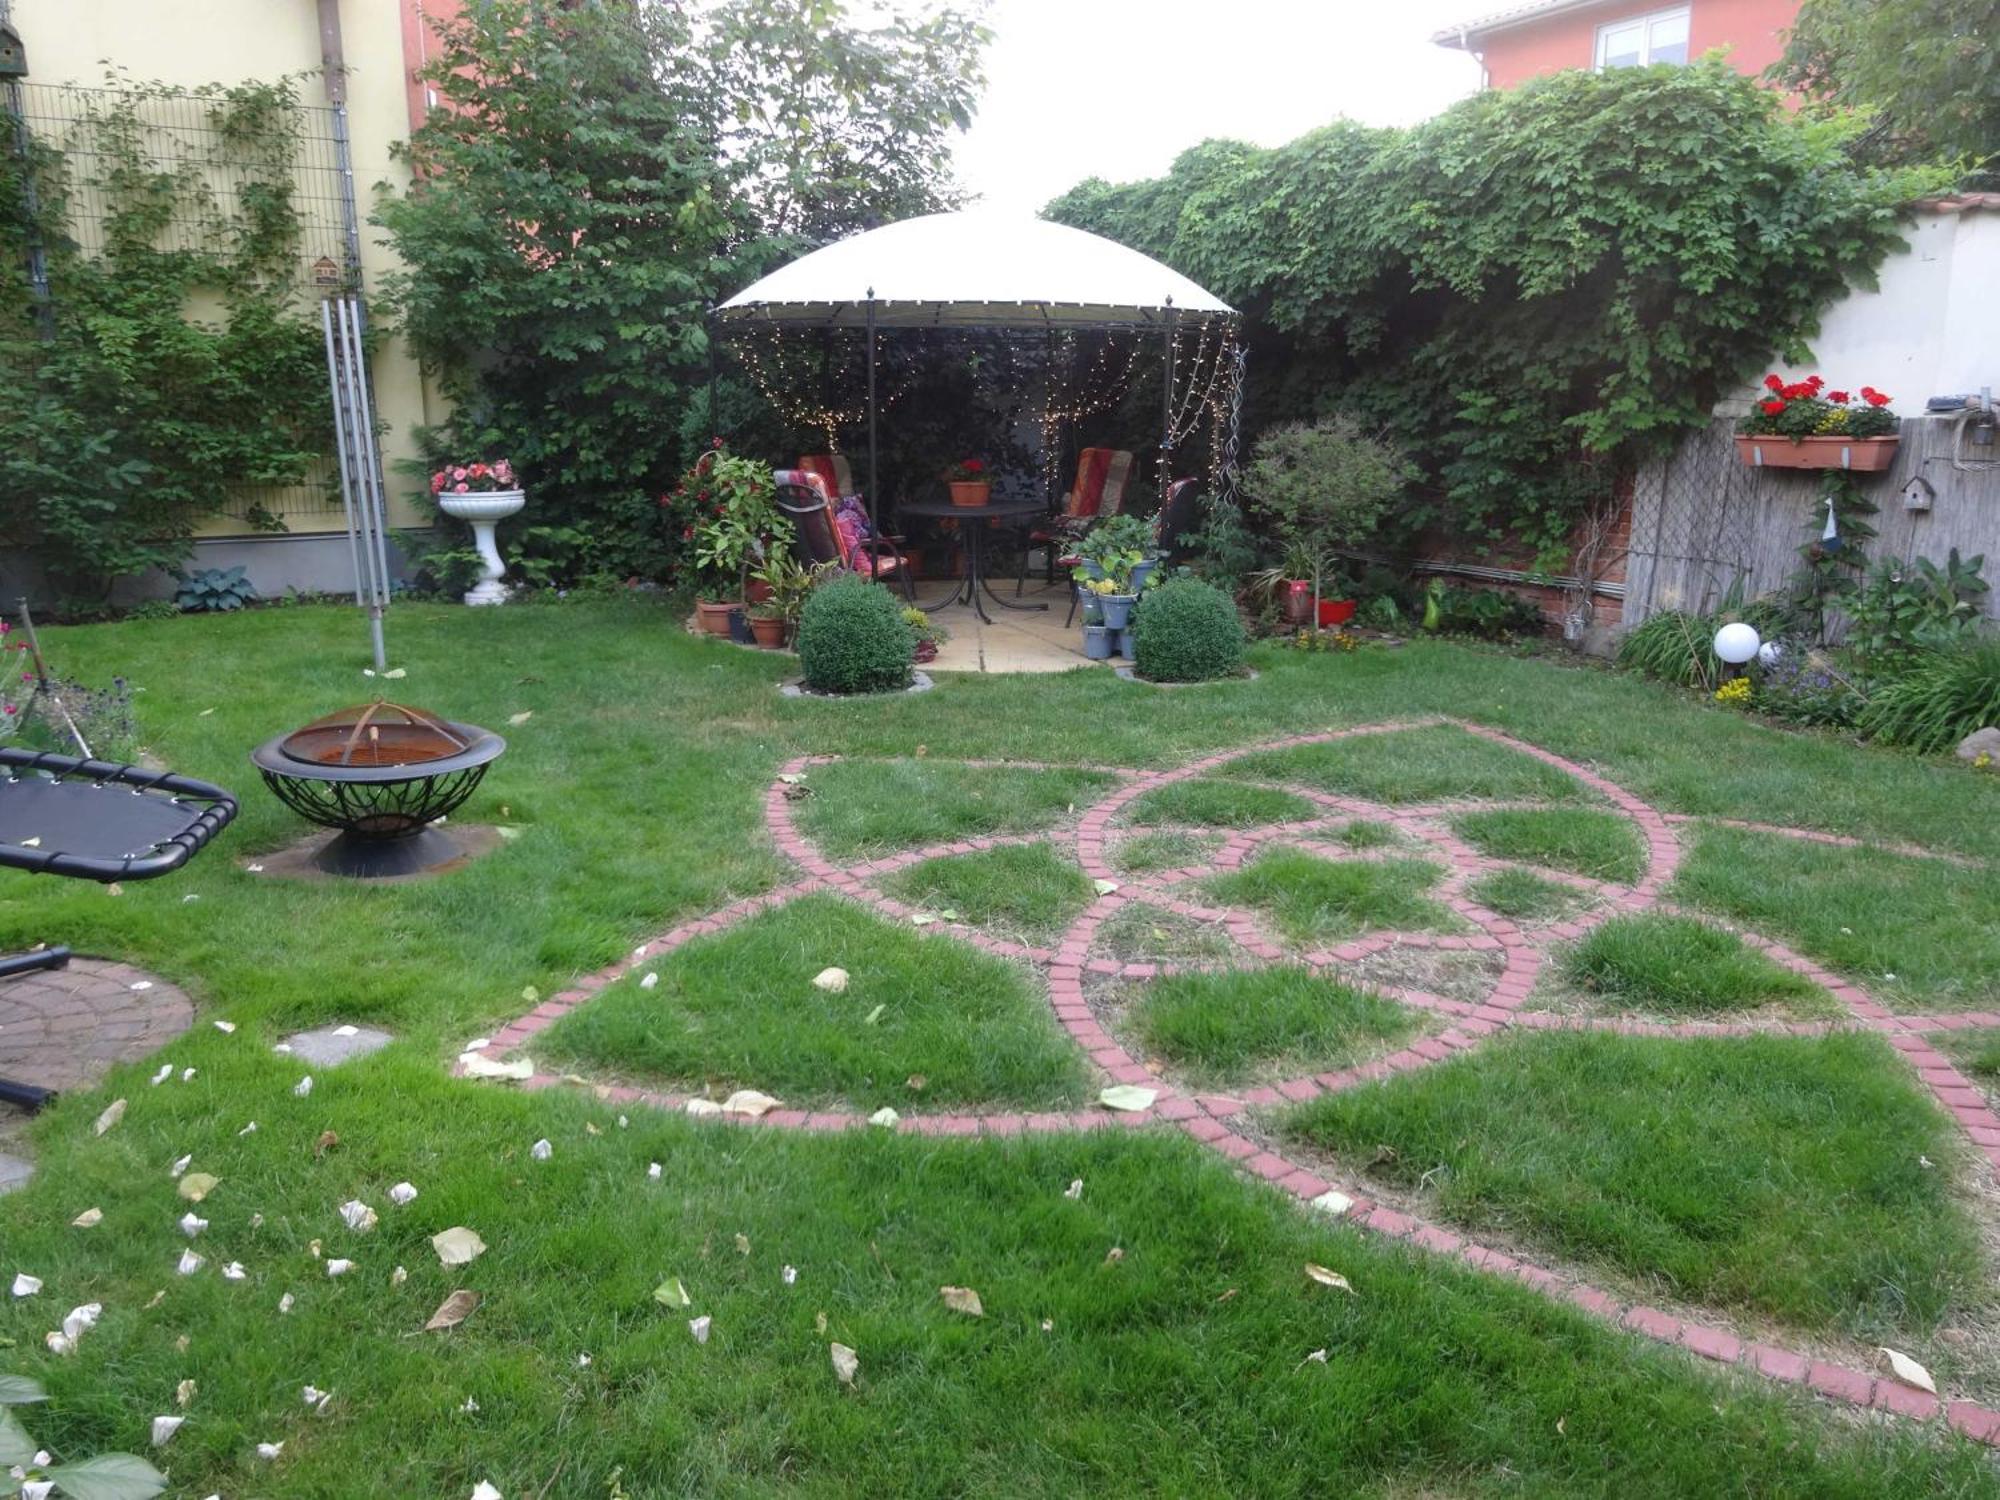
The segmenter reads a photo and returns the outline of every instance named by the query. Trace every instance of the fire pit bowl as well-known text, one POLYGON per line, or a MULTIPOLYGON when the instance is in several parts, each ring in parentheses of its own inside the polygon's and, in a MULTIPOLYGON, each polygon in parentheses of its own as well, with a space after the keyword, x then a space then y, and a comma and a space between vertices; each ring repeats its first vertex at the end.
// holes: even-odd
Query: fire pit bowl
POLYGON ((489 766, 507 747, 503 738, 478 726, 454 722, 406 705, 380 702, 344 708, 258 746, 251 757, 272 792, 302 817, 340 833, 315 855, 313 863, 326 873, 369 878, 415 875, 463 856, 460 847, 432 824, 461 806, 481 782, 489 766))

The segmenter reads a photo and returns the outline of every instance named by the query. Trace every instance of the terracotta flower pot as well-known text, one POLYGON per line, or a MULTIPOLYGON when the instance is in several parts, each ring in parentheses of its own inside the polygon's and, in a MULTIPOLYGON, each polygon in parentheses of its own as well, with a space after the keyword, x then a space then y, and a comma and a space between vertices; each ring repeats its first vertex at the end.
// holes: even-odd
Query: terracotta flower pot
POLYGON ((749 623, 757 645, 764 649, 781 649, 785 641, 787 622, 780 616, 766 616, 750 615, 749 623))
POLYGON ((1890 467, 1900 443, 1899 435, 1864 438, 1830 435, 1795 438, 1766 435, 1738 435, 1733 439, 1740 459, 1747 466, 1812 470, 1843 469, 1864 472, 1882 472, 1890 467))
POLYGON ((986 481, 952 481, 948 486, 952 503, 956 506, 969 507, 979 507, 988 504, 992 485, 986 481))
POLYGON ((697 600, 697 615, 701 629, 710 634, 726 637, 730 634, 730 614, 742 608, 742 602, 738 600, 717 601, 697 600))
POLYGON ((1313 604, 1311 583, 1307 580, 1287 580, 1283 597, 1283 616, 1288 623, 1296 625, 1307 624, 1312 614, 1313 604))

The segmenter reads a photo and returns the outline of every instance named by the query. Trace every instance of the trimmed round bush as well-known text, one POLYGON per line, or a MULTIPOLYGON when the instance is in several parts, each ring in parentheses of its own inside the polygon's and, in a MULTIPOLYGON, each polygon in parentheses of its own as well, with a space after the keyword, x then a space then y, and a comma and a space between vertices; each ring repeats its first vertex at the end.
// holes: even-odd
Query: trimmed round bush
POLYGON ((902 601, 888 589, 852 574, 823 584, 810 594, 803 607, 797 631, 797 647, 806 686, 816 692, 856 694, 902 690, 910 684, 915 645, 914 633, 903 617, 902 601))
POLYGON ((1143 593, 1133 615, 1134 663, 1140 677, 1161 682, 1188 682, 1209 680, 1237 673, 1244 662, 1245 644, 1243 629, 1232 598, 1216 587, 1197 578, 1174 578, 1143 593))

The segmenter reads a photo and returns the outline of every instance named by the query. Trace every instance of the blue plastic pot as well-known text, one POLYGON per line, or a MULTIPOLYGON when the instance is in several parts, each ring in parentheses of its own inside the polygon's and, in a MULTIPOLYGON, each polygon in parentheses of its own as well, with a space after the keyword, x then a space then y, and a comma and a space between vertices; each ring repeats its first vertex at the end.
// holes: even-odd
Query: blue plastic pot
POLYGON ((1129 624, 1132 607, 1136 600, 1136 594, 1099 596, 1103 614, 1104 624, 1114 630, 1124 630, 1129 624))
POLYGON ((1083 622, 1087 626, 1104 624, 1104 618, 1100 596, 1094 592, 1079 585, 1076 590, 1081 609, 1083 622))
POLYGON ((1115 654, 1128 660, 1136 659, 1133 641, 1133 632, 1128 628, 1119 630, 1116 634, 1116 650, 1115 654))
POLYGON ((1115 632, 1102 625, 1085 625, 1084 630, 1084 653, 1088 660, 1107 660, 1112 656, 1115 632))
POLYGON ((1134 566, 1131 577, 1131 588, 1135 595, 1145 587, 1147 581, 1158 565, 1158 559, 1148 559, 1134 566))

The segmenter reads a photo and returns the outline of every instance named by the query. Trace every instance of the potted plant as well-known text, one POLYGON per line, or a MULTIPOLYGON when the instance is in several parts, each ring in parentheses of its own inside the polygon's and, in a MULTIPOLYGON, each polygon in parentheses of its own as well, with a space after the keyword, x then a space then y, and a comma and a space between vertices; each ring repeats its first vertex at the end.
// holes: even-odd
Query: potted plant
POLYGON ((697 516, 690 530, 698 579, 697 613, 703 630, 715 635, 733 634, 731 619, 742 611, 752 565, 768 565, 792 540, 792 523, 777 507, 770 467, 716 449, 705 452, 680 483, 697 516))
POLYGON ((1244 479, 1244 491, 1270 518, 1287 551, 1278 570, 1267 570, 1260 581, 1268 588, 1282 581, 1287 618, 1291 623, 1334 624, 1351 612, 1350 600, 1324 601, 1349 607, 1322 617, 1322 599, 1337 571, 1339 551, 1368 539, 1415 473, 1404 455, 1383 438, 1366 433, 1354 419, 1338 415, 1313 424, 1288 423, 1269 429, 1260 438, 1244 479), (1307 605, 1301 612, 1293 601, 1307 605))
POLYGON ((990 499, 991 487, 990 477, 983 461, 975 457, 969 457, 961 460, 946 471, 944 476, 953 505, 965 507, 978 507, 986 505, 990 499))
POLYGON ((935 661, 941 642, 948 637, 944 628, 933 623, 924 611, 912 606, 903 609, 903 619, 911 630, 914 642, 914 660, 918 665, 935 661))
POLYGON ((479 581, 462 596, 466 605, 493 605, 504 603, 508 593, 503 581, 505 565, 498 552, 495 536, 496 523, 521 511, 526 498, 507 459, 489 463, 483 461, 447 465, 431 476, 431 491, 442 513, 470 523, 483 568, 479 581))
POLYGON ((1071 575, 1085 606, 1085 629, 1098 624, 1116 632, 1125 628, 1143 580, 1138 570, 1148 567, 1150 527, 1139 517, 1120 515, 1105 518, 1092 527, 1076 545, 1073 553, 1079 560, 1071 575))
POLYGON ((771 548, 760 569, 753 575, 752 585, 761 585, 763 597, 759 599, 753 586, 749 610, 751 627, 760 646, 774 647, 789 644, 808 595, 825 579, 842 571, 839 563, 830 562, 805 568, 787 550, 771 548), (779 625, 775 639, 770 639, 771 628, 758 622, 775 619, 779 625))
POLYGON ((1102 623, 1088 623, 1083 627, 1085 657, 1093 661, 1109 659, 1114 653, 1114 647, 1120 632, 1102 623))
POLYGON ((1741 461, 1750 466, 1805 469, 1841 468, 1876 473, 1888 469, 1900 442, 1899 421, 1889 409, 1892 397, 1865 385, 1855 393, 1826 389, 1824 380, 1816 374, 1791 384, 1771 373, 1763 381, 1765 392, 1742 422, 1735 443, 1741 461))

